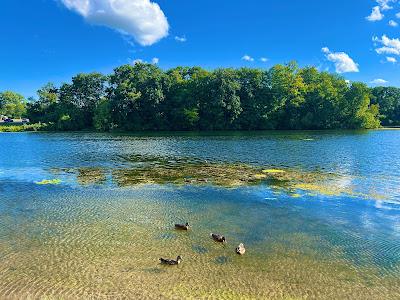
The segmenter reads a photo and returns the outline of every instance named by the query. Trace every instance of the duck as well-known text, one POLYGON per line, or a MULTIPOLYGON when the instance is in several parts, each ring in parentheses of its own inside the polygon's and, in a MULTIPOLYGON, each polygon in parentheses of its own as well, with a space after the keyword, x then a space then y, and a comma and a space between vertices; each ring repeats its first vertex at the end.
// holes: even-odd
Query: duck
POLYGON ((240 243, 238 247, 237 247, 235 251, 236 251, 236 253, 240 255, 244 255, 246 250, 243 243, 240 243))
POLYGON ((182 230, 189 230, 190 228, 189 222, 188 224, 187 222, 184 224, 175 224, 175 229, 182 230))
POLYGON ((182 258, 183 257, 179 256, 178 255, 176 260, 171 259, 167 259, 161 258, 159 259, 161 264, 168 265, 177 265, 181 263, 182 262, 182 258))
POLYGON ((226 242, 226 238, 223 235, 212 233, 211 236, 214 240, 214 241, 224 243, 226 242))

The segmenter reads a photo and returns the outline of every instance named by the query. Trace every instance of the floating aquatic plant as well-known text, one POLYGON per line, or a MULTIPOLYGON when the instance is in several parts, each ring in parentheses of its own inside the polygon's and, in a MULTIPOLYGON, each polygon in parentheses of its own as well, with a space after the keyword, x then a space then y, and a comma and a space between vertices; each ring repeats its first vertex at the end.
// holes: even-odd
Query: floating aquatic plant
MULTIPOLYGON (((300 170, 295 168, 261 168, 257 166, 239 163, 230 163, 204 160, 195 158, 175 158, 152 156, 129 155, 123 158, 126 162, 123 167, 110 169, 98 168, 56 169, 53 174, 67 173, 76 175, 77 182, 82 185, 104 184, 108 175, 111 181, 120 186, 132 186, 150 184, 200 185, 211 185, 232 188, 244 186, 264 184, 272 188, 275 193, 280 194, 284 193, 294 198, 300 197, 305 194, 309 196, 323 195, 330 196, 338 196, 342 194, 366 198, 376 198, 371 194, 363 194, 354 192, 351 185, 352 178, 345 176, 345 181, 350 183, 343 186, 343 175, 315 170, 311 171, 300 170)), ((45 180, 43 184, 49 184, 45 180)))
POLYGON ((106 180, 106 174, 104 169, 100 168, 79 168, 77 171, 77 179, 79 183, 83 185, 100 184, 104 183, 106 180))
POLYGON ((268 177, 264 174, 256 174, 253 176, 257 179, 264 179, 268 177))
POLYGON ((284 173, 285 173, 285 171, 280 169, 265 169, 267 170, 262 170, 263 173, 271 174, 284 173))
POLYGON ((49 179, 44 179, 44 180, 37 182, 35 182, 36 184, 41 185, 57 185, 61 183, 62 181, 59 179, 55 179, 47 180, 49 179))
POLYGON ((290 197, 295 198, 300 198, 301 196, 301 195, 297 193, 292 193, 294 194, 289 194, 290 197))

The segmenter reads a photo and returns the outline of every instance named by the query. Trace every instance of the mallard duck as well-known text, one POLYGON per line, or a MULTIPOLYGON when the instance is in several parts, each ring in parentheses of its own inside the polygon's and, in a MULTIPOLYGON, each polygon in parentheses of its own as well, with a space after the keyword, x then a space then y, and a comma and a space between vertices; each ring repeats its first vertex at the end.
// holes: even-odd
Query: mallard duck
POLYGON ((223 235, 212 233, 211 236, 216 242, 226 243, 224 242, 226 242, 226 238, 223 235))
POLYGON ((171 259, 167 259, 161 258, 159 259, 161 264, 168 265, 177 265, 181 263, 182 261, 182 257, 180 256, 178 256, 176 260, 171 259))
POLYGON ((182 230, 189 230, 190 228, 190 227, 189 223, 185 223, 187 224, 175 224, 175 229, 182 230))
POLYGON ((236 249, 236 253, 240 255, 244 255, 246 250, 243 243, 240 243, 238 247, 236 249))

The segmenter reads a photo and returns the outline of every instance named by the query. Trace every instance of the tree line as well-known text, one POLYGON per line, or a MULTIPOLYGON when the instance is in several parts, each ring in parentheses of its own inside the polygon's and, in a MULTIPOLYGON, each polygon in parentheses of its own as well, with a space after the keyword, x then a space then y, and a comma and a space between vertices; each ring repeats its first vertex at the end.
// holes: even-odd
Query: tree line
POLYGON ((101 131, 119 130, 124 131, 159 130, 257 130, 280 129, 343 129, 378 128, 381 124, 389 126, 400 125, 400 89, 392 87, 378 87, 372 89, 360 82, 349 82, 339 75, 319 71, 313 67, 299 68, 295 62, 284 65, 276 65, 268 70, 244 68, 239 69, 223 68, 210 71, 197 67, 179 67, 164 71, 154 64, 139 63, 117 67, 112 74, 106 76, 99 73, 79 74, 73 77, 70 83, 65 83, 58 87, 50 82, 37 91, 37 99, 31 98, 25 100, 22 96, 10 91, 0 93, 0 114, 16 116, 26 115, 32 122, 47 123, 54 130, 71 130, 94 129, 101 131))

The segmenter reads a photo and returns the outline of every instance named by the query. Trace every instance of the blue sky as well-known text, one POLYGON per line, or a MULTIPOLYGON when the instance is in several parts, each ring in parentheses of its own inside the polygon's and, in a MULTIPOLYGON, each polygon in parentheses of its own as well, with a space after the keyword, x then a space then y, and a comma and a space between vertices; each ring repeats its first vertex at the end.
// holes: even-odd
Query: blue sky
POLYGON ((161 68, 167 69, 179 65, 198 65, 206 68, 229 67, 255 67, 268 68, 275 64, 296 60, 301 66, 314 65, 320 69, 340 73, 350 80, 363 81, 373 86, 373 80, 389 85, 400 86, 399 66, 400 56, 400 26, 395 25, 400 22, 400 1, 392 0, 249 0, 245 1, 231 0, 58 0, 0 0, 0 7, 0 90, 14 90, 26 96, 34 96, 37 89, 48 81, 56 83, 68 82, 75 73, 96 71, 108 73, 117 66, 140 59, 149 62, 157 62, 161 68))

